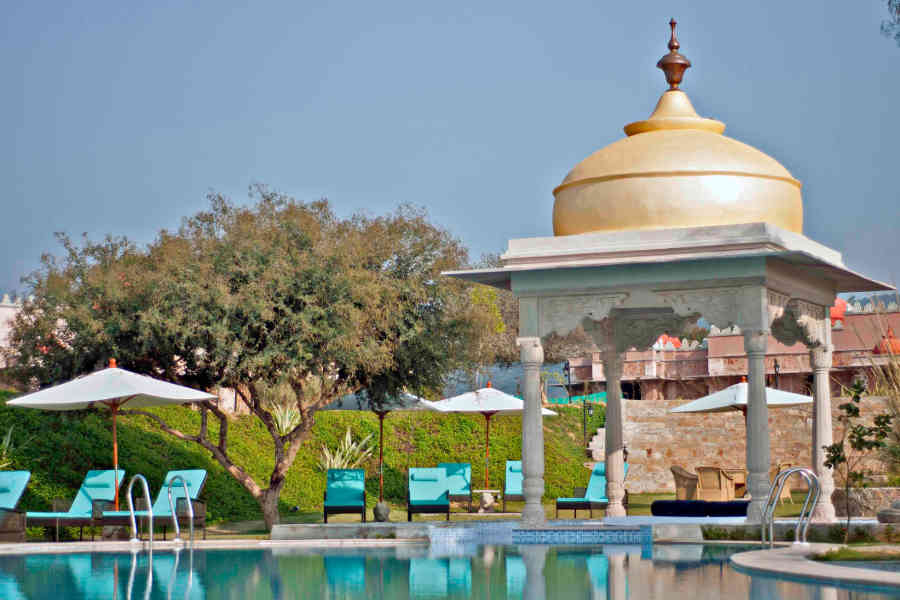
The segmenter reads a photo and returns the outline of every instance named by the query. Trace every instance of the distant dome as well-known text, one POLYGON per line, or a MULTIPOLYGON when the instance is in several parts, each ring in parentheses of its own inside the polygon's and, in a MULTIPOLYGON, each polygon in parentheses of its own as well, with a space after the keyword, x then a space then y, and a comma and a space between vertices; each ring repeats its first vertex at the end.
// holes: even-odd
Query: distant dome
POLYGON ((694 109, 687 95, 678 88, 683 71, 691 65, 677 50, 674 26, 670 52, 658 64, 666 73, 671 88, 663 93, 652 115, 646 120, 625 126, 627 137, 599 150, 575 166, 556 189, 553 219, 555 236, 600 231, 619 231, 765 222, 802 234, 802 205, 801 184, 777 161, 755 148, 723 135, 725 125, 717 120, 701 118, 694 109))

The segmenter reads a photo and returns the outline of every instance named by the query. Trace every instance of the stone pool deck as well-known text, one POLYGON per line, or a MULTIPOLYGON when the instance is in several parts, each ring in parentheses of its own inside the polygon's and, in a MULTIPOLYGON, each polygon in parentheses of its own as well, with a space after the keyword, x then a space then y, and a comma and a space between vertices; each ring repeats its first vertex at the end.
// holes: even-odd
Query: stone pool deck
POLYGON ((900 573, 861 567, 837 565, 833 563, 810 560, 810 556, 841 547, 835 544, 815 544, 801 545, 797 544, 790 547, 750 551, 733 555, 730 559, 731 563, 741 571, 756 573, 768 573, 795 580, 814 580, 818 582, 839 586, 854 585, 890 588, 893 593, 900 589, 900 573))

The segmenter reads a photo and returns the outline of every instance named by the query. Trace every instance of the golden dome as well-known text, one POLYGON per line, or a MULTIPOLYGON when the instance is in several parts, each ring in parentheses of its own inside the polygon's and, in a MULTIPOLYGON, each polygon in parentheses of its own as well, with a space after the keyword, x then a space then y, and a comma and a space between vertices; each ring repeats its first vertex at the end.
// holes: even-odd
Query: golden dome
POLYGON ((650 118, 624 126, 627 137, 599 150, 577 165, 553 192, 555 197, 553 221, 555 236, 590 232, 653 229, 765 222, 802 234, 802 207, 801 184, 777 161, 755 148, 723 135, 725 125, 718 121, 699 117, 686 94, 678 88, 683 71, 691 65, 677 50, 673 21, 673 34, 669 53, 658 64, 665 71, 671 88, 663 94, 650 118))

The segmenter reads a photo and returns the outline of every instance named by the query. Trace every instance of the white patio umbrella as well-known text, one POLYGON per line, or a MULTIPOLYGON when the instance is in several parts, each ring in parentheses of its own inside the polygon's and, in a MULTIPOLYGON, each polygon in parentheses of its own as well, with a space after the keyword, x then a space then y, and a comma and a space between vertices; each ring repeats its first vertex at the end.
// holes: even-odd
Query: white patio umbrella
MULTIPOLYGON (((702 413, 740 411, 746 415, 748 396, 748 384, 745 380, 717 392, 692 401, 670 410, 671 413, 702 413)), ((766 388, 766 403, 769 408, 790 407, 813 403, 812 397, 771 388, 766 388)))
MULTIPOLYGON (((483 414, 486 420, 485 443, 485 488, 489 487, 488 471, 490 419, 495 415, 512 415, 521 414, 524 409, 524 401, 492 387, 489 382, 488 387, 439 401, 433 402, 422 400, 422 404, 434 411, 445 413, 478 413, 483 414)), ((555 412, 542 408, 542 416, 556 416, 555 412)))
MULTIPOLYGON (((115 359, 110 359, 109 368, 76 378, 68 382, 40 390, 8 401, 7 405, 45 410, 79 410, 95 406, 107 407, 112 413, 113 459, 116 481, 118 481, 118 455, 116 421, 118 410, 124 406, 139 408, 171 404, 181 404, 216 399, 214 395, 117 368, 115 359)), ((115 497, 116 510, 118 510, 118 486, 116 486, 115 497)))

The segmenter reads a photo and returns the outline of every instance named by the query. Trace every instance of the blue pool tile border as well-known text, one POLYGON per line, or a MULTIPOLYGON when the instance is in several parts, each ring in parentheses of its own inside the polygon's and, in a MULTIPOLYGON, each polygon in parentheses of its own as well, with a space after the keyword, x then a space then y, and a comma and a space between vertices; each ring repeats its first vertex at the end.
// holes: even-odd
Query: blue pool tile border
POLYGON ((650 526, 643 525, 637 528, 625 528, 621 529, 605 528, 590 529, 582 528, 512 529, 512 543, 517 544, 585 545, 619 544, 644 545, 652 543, 652 530, 650 526))

